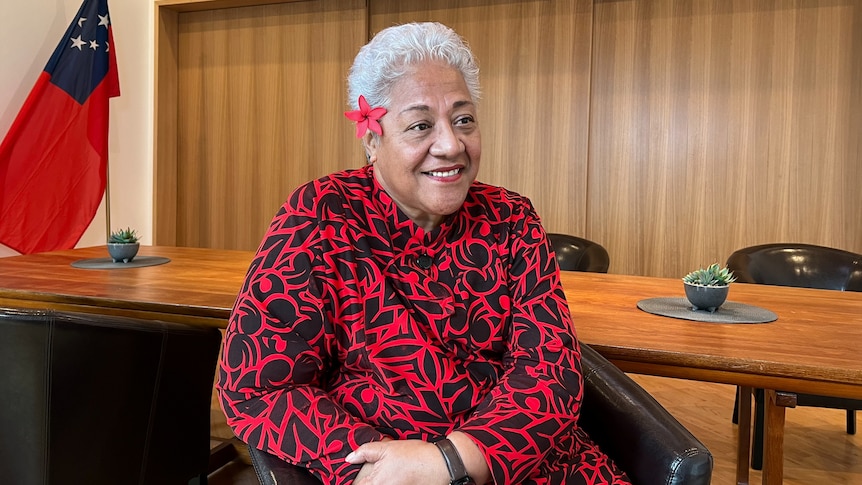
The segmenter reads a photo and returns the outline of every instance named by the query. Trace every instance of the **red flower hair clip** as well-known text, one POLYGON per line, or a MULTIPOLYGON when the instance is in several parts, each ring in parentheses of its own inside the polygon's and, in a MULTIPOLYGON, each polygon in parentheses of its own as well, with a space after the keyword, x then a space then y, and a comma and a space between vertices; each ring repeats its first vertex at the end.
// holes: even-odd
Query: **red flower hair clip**
POLYGON ((344 113, 347 118, 353 121, 357 122, 356 131, 356 137, 360 138, 365 135, 368 129, 377 134, 382 136, 382 128, 378 121, 381 117, 387 113, 386 109, 382 107, 371 108, 362 94, 358 98, 359 110, 349 111, 344 113))

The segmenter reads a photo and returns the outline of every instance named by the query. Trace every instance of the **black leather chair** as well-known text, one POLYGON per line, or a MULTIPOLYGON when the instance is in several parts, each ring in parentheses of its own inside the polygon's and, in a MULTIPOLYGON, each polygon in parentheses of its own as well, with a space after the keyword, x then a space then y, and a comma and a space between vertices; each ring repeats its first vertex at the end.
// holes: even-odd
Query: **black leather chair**
MULTIPOLYGON (((581 413, 580 424, 629 476, 635 485, 705 485, 710 483, 714 459, 708 449, 659 404, 653 397, 628 376, 590 347, 582 343, 582 361, 585 384, 585 395, 581 413)), ((319 481, 301 467, 289 464, 268 453, 249 447, 251 460, 262 485, 320 485, 319 481)))
POLYGON ((728 259, 727 266, 733 271, 739 282, 847 291, 862 291, 862 255, 839 249, 802 243, 773 243, 747 247, 734 251, 728 259))
POLYGON ((555 251, 558 264, 562 270, 607 273, 610 262, 607 250, 601 244, 582 238, 570 235, 557 233, 548 233, 547 235, 555 251))
MULTIPOLYGON (((747 247, 734 251, 727 260, 727 267, 733 271, 738 282, 846 291, 862 291, 862 255, 830 247, 799 243, 772 243, 747 247)), ((797 394, 797 406, 805 406, 846 409, 847 415, 846 428, 848 434, 856 434, 856 410, 862 409, 862 401, 807 394, 797 394)), ((752 448, 752 468, 762 469, 763 453, 763 425, 764 417, 763 389, 755 389, 754 442, 752 448)), ((738 423, 738 394, 733 413, 733 422, 738 423)))
POLYGON ((0 482, 21 485, 85 484, 89 485, 148 484, 170 485, 175 484, 206 483, 210 450, 210 413, 213 383, 221 338, 219 329, 117 317, 52 311, 5 309, 0 309, 0 390, 0 482))

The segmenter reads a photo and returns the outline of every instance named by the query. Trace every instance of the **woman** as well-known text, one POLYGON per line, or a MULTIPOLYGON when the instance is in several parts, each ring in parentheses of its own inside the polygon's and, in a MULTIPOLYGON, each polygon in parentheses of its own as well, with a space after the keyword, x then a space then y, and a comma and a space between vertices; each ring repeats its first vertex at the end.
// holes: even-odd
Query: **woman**
POLYGON ((555 260, 537 214, 527 199, 504 189, 475 182, 481 158, 481 138, 477 120, 478 68, 470 50, 452 30, 435 22, 386 28, 358 53, 348 77, 349 95, 357 110, 345 114, 355 122, 369 162, 365 167, 333 174, 298 188, 275 216, 250 268, 231 315, 220 368, 219 391, 228 422, 238 437, 258 448, 305 467, 326 484, 546 483, 551 484, 629 483, 625 477, 577 426, 582 387, 579 353, 555 260))

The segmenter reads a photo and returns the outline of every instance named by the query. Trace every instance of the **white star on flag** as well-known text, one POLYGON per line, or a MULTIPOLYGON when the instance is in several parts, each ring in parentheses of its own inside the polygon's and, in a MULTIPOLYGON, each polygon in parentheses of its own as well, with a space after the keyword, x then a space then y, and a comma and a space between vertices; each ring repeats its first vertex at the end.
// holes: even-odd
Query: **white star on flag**
POLYGON ((71 38, 72 44, 70 47, 74 48, 78 48, 79 51, 82 50, 82 46, 86 43, 82 40, 80 35, 77 35, 79 36, 75 38, 71 38))

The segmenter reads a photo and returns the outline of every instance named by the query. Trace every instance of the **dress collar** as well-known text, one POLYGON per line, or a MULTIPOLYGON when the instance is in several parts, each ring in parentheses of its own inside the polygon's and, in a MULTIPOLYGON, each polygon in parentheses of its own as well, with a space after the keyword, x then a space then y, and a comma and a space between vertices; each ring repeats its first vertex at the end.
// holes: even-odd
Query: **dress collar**
POLYGON ((366 165, 365 170, 372 183, 372 203, 385 222, 392 248, 394 252, 403 251, 407 253, 426 254, 433 256, 441 250, 454 221, 460 214, 461 210, 445 218, 440 226, 429 232, 425 230, 414 222, 398 207, 393 199, 379 183, 374 176, 374 165, 366 165))

